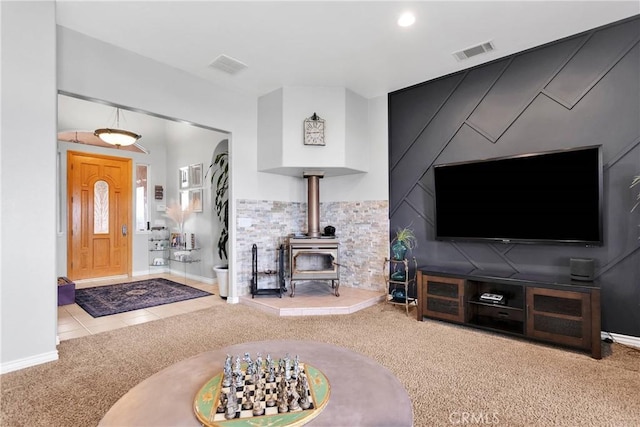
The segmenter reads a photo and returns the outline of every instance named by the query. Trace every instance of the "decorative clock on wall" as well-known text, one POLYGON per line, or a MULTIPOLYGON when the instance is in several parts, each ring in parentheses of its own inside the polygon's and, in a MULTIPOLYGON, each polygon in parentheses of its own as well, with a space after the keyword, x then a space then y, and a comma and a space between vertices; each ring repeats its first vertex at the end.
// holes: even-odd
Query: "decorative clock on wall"
POLYGON ((325 146, 325 120, 321 119, 315 112, 312 116, 304 120, 304 145, 318 145, 325 146))

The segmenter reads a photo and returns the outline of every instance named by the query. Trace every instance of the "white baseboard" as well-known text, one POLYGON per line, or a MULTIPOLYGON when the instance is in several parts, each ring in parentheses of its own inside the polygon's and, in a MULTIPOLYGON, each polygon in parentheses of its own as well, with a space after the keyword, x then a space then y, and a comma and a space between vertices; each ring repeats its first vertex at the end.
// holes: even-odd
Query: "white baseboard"
MULTIPOLYGON (((177 269, 171 269, 168 267, 164 267, 164 268, 156 266, 153 270, 145 270, 134 272, 132 272, 132 277, 141 276, 145 276, 150 274, 161 273, 169 273, 180 277, 185 277, 185 273, 184 270, 181 271, 177 269)), ((216 283, 215 279, 208 277, 201 276, 187 273, 186 278, 199 281, 208 284, 212 285, 216 283)))
POLYGON ((53 351, 13 361, 0 364, 0 374, 4 374, 6 373, 15 371, 45 363, 58 360, 58 350, 53 351))
POLYGON ((614 342, 633 347, 640 348, 640 337, 631 336, 613 333, 602 331, 601 334, 601 339, 611 338, 614 342))
POLYGON ((213 285, 215 283, 216 283, 215 279, 198 275, 195 275, 190 273, 186 273, 186 276, 184 270, 172 269, 170 271, 171 275, 172 274, 179 277, 185 277, 189 279, 200 281, 200 282, 213 285))
POLYGON ((149 270, 147 270, 135 271, 131 273, 131 277, 143 276, 147 276, 151 274, 154 274, 169 273, 170 271, 168 267, 153 266, 153 269, 149 270))
POLYGON ((92 278, 75 280, 74 281, 76 284, 80 284, 89 283, 107 280, 122 279, 127 279, 130 277, 129 276, 125 274, 126 275, 120 275, 101 277, 92 278))

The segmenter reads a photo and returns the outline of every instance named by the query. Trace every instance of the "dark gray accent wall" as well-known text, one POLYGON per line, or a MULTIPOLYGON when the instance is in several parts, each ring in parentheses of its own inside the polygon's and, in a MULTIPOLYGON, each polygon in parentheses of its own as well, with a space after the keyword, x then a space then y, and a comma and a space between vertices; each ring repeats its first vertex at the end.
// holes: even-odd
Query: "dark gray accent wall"
POLYGON ((594 258, 596 265, 596 276, 602 287, 602 330, 640 337, 640 212, 629 213, 635 198, 629 186, 634 175, 640 174, 640 15, 632 18, 389 94, 389 141, 390 217, 392 234, 397 227, 412 226, 420 240, 414 252, 420 265, 456 266, 476 270, 569 275, 569 259, 577 257, 594 258), (549 245, 456 243, 436 241, 434 237, 434 204, 433 165, 585 146, 602 145, 604 166, 603 217, 604 245, 600 247, 549 245))

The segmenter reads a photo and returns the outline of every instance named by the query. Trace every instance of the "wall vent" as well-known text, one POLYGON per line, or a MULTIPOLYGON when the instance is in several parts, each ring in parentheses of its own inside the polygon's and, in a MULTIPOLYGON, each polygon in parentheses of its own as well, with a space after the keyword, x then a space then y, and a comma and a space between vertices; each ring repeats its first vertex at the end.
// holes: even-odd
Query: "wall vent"
POLYGON ((249 66, 240 61, 227 55, 221 54, 210 63, 209 67, 219 70, 232 75, 236 74, 249 66))
POLYGON ((484 43, 461 50, 453 53, 453 56, 459 61, 465 60, 475 56, 495 50, 495 47, 492 41, 489 41, 484 43))

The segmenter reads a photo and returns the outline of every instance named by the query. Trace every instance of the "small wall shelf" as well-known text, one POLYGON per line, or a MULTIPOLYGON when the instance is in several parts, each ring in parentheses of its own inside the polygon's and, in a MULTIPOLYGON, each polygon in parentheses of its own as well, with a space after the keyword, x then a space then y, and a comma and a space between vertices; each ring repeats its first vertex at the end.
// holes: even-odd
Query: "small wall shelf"
POLYGON ((171 256, 169 259, 169 263, 175 263, 182 264, 184 269, 185 284, 186 284, 187 274, 187 266, 191 264, 198 263, 201 261, 194 253, 195 252, 200 251, 200 248, 192 248, 176 247, 174 246, 170 248, 171 256))
POLYGON ((153 227, 151 230, 151 237, 148 242, 149 262, 150 269, 164 269, 168 267, 169 263, 169 249, 170 244, 168 230, 164 227, 153 227))

